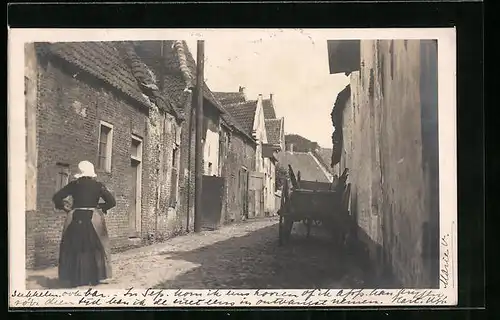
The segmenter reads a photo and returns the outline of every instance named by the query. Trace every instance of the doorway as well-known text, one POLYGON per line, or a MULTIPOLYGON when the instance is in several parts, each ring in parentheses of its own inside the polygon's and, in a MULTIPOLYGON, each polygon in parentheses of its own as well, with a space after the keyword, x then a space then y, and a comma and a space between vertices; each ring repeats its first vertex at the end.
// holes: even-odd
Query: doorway
POLYGON ((139 137, 132 136, 131 151, 131 163, 130 171, 131 169, 130 192, 129 221, 130 238, 136 238, 140 237, 142 212, 141 208, 142 188, 141 189, 142 181, 142 141, 139 137))
POLYGON ((248 194, 250 195, 249 204, 249 215, 248 213, 249 218, 260 217, 264 215, 264 193, 265 177, 264 173, 260 172, 254 172, 249 172, 248 179, 248 190, 249 188, 248 194))

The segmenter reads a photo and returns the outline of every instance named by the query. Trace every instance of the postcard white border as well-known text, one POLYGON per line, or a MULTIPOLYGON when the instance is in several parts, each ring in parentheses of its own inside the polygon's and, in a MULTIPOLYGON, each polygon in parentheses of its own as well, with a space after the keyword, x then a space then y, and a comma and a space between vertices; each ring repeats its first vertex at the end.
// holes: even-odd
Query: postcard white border
MULTIPOLYGON (((370 297, 373 303, 358 303, 369 294, 370 290, 361 291, 355 298, 328 304, 324 307, 340 306, 437 305, 431 301, 441 295, 447 301, 442 305, 456 305, 458 301, 457 202, 456 111, 456 33, 454 28, 343 29, 160 29, 9 29, 8 43, 8 132, 9 240, 9 278, 10 306, 14 307, 12 303, 26 298, 12 298, 13 291, 26 295, 25 282, 25 161, 18 161, 25 158, 25 145, 19 142, 25 140, 24 95, 24 43, 32 42, 91 41, 130 40, 133 33, 134 40, 201 39, 208 41, 219 38, 257 40, 263 37, 278 33, 284 38, 296 39, 298 34, 309 37, 317 41, 332 39, 438 39, 439 130, 440 235, 450 235, 451 246, 450 269, 451 279, 449 287, 432 290, 421 289, 403 293, 407 299, 407 303, 394 303, 389 296, 370 297), (411 300, 412 296, 421 298, 411 300)), ((255 305, 257 297, 252 295, 244 299, 252 303, 242 303, 241 297, 223 297, 224 301, 233 303, 232 307, 278 307, 284 305, 255 305)), ((62 298, 63 304, 45 304, 41 307, 76 307, 75 301, 80 298, 67 296, 62 298)), ((31 290, 31 294, 60 295, 62 290, 31 290)), ((173 306, 172 290, 165 290, 165 304, 159 306, 173 306)), ((124 290, 99 290, 104 293, 122 295, 124 290)), ((286 290, 287 293, 301 295, 304 290, 286 290)), ((208 290, 188 290, 206 295, 208 290)), ((150 298, 145 306, 156 306, 150 298)), ((340 290, 329 290, 329 294, 337 295, 340 290)), ((269 290, 283 295, 285 290, 269 290)), ((254 294, 255 290, 236 290, 254 294)), ((398 290, 384 290, 397 295, 398 290)), ((445 257, 441 249, 441 260, 445 257)), ((49 297, 40 298, 46 302, 49 297)), ((197 307, 207 307, 206 303, 197 307)))

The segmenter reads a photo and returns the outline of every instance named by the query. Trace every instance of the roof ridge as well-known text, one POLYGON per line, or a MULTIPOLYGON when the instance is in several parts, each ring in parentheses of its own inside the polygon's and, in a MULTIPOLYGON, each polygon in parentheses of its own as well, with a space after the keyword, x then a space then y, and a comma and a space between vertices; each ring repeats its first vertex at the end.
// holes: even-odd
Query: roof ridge
POLYGON ((178 61, 180 65, 180 70, 182 74, 186 87, 183 91, 191 91, 194 86, 193 82, 194 76, 191 72, 187 64, 187 59, 185 41, 181 40, 175 40, 172 45, 172 47, 177 55, 178 61))
POLYGON ((308 153, 313 159, 326 177, 329 181, 332 181, 333 175, 329 172, 328 171, 321 163, 312 152, 309 151, 308 153))
POLYGON ((126 56, 126 62, 128 62, 133 75, 141 87, 143 94, 149 98, 147 99, 153 99, 157 107, 159 107, 165 111, 173 114, 179 120, 180 116, 173 106, 171 101, 160 93, 160 90, 157 85, 157 79, 155 74, 143 60, 136 53, 133 43, 129 41, 125 41, 121 43, 120 47, 126 56))
POLYGON ((243 93, 235 91, 214 91, 212 92, 217 93, 232 94, 243 94, 243 93))
POLYGON ((241 105, 243 105, 256 103, 259 101, 257 100, 246 100, 246 101, 234 103, 226 104, 225 103, 224 107, 228 106, 229 107, 241 105))

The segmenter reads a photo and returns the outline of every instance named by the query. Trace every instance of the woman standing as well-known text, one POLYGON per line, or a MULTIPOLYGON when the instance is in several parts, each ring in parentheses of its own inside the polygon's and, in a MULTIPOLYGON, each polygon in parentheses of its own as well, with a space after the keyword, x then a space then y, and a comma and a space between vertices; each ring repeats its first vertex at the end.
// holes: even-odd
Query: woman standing
POLYGON ((75 174, 75 179, 56 193, 53 198, 56 209, 64 210, 68 213, 64 227, 60 246, 59 265, 59 279, 63 282, 69 282, 71 287, 86 285, 97 285, 100 281, 111 277, 111 268, 109 262, 108 250, 109 242, 104 216, 108 210, 115 206, 116 202, 113 196, 102 183, 95 180, 96 175, 93 164, 88 161, 83 161, 78 164, 79 173, 75 174), (64 199, 70 195, 73 199, 72 209, 66 208, 64 199), (98 203, 102 197, 105 203, 98 203))

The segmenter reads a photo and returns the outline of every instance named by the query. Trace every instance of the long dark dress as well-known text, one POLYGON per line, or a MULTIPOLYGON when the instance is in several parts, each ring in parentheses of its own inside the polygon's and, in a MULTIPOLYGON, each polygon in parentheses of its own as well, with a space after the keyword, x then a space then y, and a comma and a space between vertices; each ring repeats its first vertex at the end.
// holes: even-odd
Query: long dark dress
POLYGON ((113 196, 102 183, 87 177, 82 177, 68 184, 54 195, 53 201, 57 209, 64 209, 64 199, 71 195, 73 199, 73 210, 69 212, 64 228, 60 246, 59 263, 59 279, 63 282, 69 282, 71 287, 86 285, 94 285, 105 279, 111 277, 111 271, 107 249, 108 241, 107 231, 103 215, 108 210, 115 206, 116 202, 113 196), (98 203, 102 197, 105 203, 98 203))

